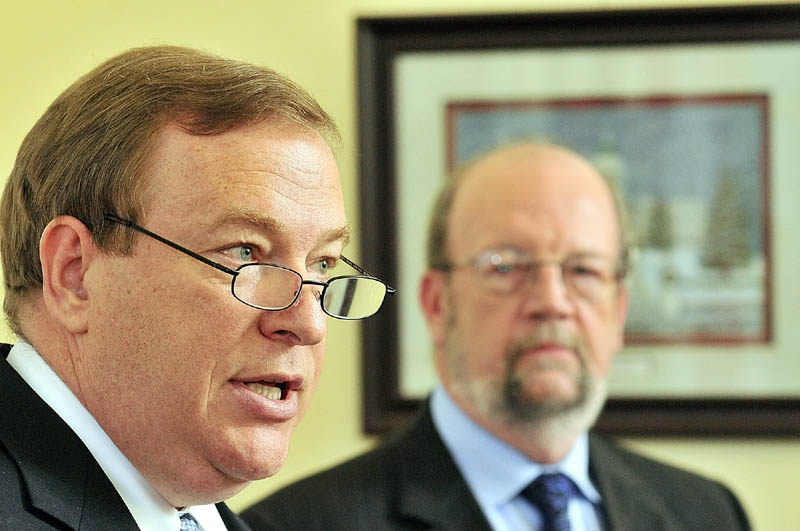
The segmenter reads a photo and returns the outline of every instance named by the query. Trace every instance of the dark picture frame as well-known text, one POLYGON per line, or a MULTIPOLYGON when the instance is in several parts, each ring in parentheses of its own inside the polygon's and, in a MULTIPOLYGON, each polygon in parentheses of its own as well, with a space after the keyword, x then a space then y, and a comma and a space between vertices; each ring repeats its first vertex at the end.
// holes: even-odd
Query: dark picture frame
MULTIPOLYGON (((399 277, 398 192, 398 117, 397 61, 410 54, 487 52, 532 50, 552 54, 568 49, 605 50, 690 45, 700 49, 716 45, 777 43, 800 46, 800 5, 777 5, 452 16, 385 18, 361 18, 357 21, 359 138, 360 152, 362 258, 365 268, 392 283, 399 277)), ((763 392, 744 386, 729 392, 704 393, 688 392, 659 397, 631 392, 611 396, 597 424, 597 430, 618 435, 721 436, 791 436, 800 432, 800 384, 797 389, 763 392)), ((400 391, 400 304, 387 304, 379 314, 363 323, 363 350, 364 430, 368 433, 383 433, 401 426, 419 406, 421 398, 400 391)), ((778 344, 782 351, 787 351, 785 339, 771 328, 764 340, 778 344)), ((398 296, 416 300, 416 285, 399 285, 398 296)), ((742 364, 730 374, 746 374, 748 365, 742 364)), ((744 355, 739 352, 729 357, 733 364, 744 355)), ((773 316, 772 300, 765 311, 773 316)), ((800 85, 795 92, 800 100, 800 85)))

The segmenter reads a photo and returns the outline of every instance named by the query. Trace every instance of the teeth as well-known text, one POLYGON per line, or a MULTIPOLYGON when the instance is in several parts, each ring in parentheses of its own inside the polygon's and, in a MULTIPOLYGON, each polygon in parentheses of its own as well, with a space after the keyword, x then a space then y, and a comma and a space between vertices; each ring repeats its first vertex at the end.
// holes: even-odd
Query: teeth
POLYGON ((262 383, 257 382, 244 383, 248 387, 252 390, 268 399, 275 400, 280 400, 282 396, 282 391, 280 387, 276 384, 266 385, 262 383))

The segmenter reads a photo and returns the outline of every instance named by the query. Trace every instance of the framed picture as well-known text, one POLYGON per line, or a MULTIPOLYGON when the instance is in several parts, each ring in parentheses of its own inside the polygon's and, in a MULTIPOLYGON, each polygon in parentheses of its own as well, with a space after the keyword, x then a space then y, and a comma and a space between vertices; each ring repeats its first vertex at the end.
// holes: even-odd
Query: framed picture
POLYGON ((363 254, 364 266, 397 285, 398 297, 377 316, 363 323, 364 430, 377 434, 401 425, 435 384, 430 342, 417 300, 417 283, 424 269, 427 224, 434 195, 451 169, 476 154, 516 138, 544 139, 568 146, 592 161, 623 192, 638 241, 638 260, 630 280, 631 305, 626 328, 626 346, 616 357, 609 380, 609 401, 596 427, 609 433, 648 435, 795 435, 800 429, 800 329, 792 320, 800 286, 793 278, 800 261, 800 246, 793 243, 800 213, 791 200, 800 196, 800 6, 787 4, 737 7, 551 13, 420 18, 365 18, 358 21, 359 92, 363 254))

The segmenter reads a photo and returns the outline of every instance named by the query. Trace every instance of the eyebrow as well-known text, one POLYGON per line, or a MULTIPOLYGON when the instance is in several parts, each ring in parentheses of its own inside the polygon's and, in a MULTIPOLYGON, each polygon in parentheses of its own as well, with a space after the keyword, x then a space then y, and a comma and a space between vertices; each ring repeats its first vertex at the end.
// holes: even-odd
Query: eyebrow
POLYGON ((344 226, 336 229, 331 229, 326 232, 322 240, 326 242, 337 241, 342 241, 342 247, 345 247, 349 244, 351 236, 351 230, 348 224, 344 226))
MULTIPOLYGON (((287 226, 282 222, 276 218, 264 215, 248 209, 235 209, 226 213, 215 221, 218 224, 233 224, 254 226, 263 231, 274 233, 286 233, 290 232, 287 226)), ((330 242, 341 241, 344 248, 350 241, 351 237, 351 230, 348 223, 346 225, 336 228, 329 229, 325 231, 320 239, 323 242, 330 242)))

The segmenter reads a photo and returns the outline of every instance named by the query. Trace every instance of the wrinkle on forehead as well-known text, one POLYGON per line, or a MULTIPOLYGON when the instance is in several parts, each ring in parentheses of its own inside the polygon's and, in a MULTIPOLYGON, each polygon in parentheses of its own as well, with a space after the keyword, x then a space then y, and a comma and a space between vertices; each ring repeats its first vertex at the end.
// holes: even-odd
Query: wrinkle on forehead
POLYGON ((332 158, 320 158, 320 148, 327 150, 327 145, 315 143, 311 141, 294 142, 289 149, 248 153, 241 158, 251 165, 233 169, 231 171, 241 175, 251 175, 258 180, 260 185, 299 204, 308 205, 317 204, 319 197, 335 198, 338 203, 343 203, 341 186, 338 171, 332 158))
POLYGON ((292 124, 268 124, 258 122, 244 125, 218 135, 193 135, 170 123, 159 133, 160 137, 153 154, 154 159, 171 153, 170 145, 179 142, 189 154, 182 163, 199 170, 213 162, 229 164, 230 172, 245 174, 251 172, 259 174, 272 174, 285 180, 286 176, 275 174, 275 168, 283 168, 285 173, 297 174, 301 178, 293 181, 295 185, 304 188, 338 187, 338 172, 331 148, 322 136, 317 131, 292 124), (286 144, 274 144, 264 140, 264 133, 270 138, 289 138, 293 140, 290 148, 286 150, 286 144), (325 151, 331 157, 324 157, 330 164, 319 165, 320 156, 325 151))
POLYGON ((305 191, 324 189, 340 189, 338 174, 333 166, 329 167, 320 166, 319 160, 309 160, 311 156, 319 153, 308 145, 308 155, 304 156, 297 155, 287 156, 283 154, 269 151, 243 153, 249 160, 242 164, 241 158, 237 158, 240 166, 230 166, 229 172, 243 175, 252 175, 261 178, 265 176, 273 177, 305 191), (282 172, 276 172, 276 168, 282 168, 282 172))
POLYGON ((221 188, 230 192, 240 188, 248 195, 260 193, 267 197, 271 195, 284 198, 293 204, 312 207, 332 204, 343 207, 343 200, 342 191, 336 174, 329 178, 316 176, 312 178, 298 180, 296 174, 283 175, 283 172, 276 172, 274 168, 261 170, 251 168, 246 170, 232 170, 218 176, 221 188))
MULTIPOLYGON (((302 186, 313 187, 321 178, 331 184, 331 177, 338 177, 335 160, 332 150, 321 134, 316 131, 291 124, 277 124, 269 129, 274 136, 294 139, 290 149, 269 143, 258 146, 238 144, 234 139, 230 143, 238 149, 229 150, 233 158, 239 163, 253 164, 249 167, 241 167, 236 171, 256 171, 269 172, 276 164, 300 175, 309 177, 298 184, 302 186), (321 152, 329 154, 330 166, 326 165, 321 167, 319 164, 321 152)), ((256 130, 262 129, 264 124, 256 124, 249 126, 256 130)))

